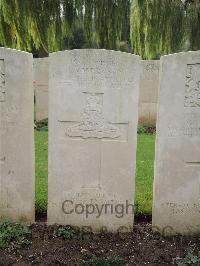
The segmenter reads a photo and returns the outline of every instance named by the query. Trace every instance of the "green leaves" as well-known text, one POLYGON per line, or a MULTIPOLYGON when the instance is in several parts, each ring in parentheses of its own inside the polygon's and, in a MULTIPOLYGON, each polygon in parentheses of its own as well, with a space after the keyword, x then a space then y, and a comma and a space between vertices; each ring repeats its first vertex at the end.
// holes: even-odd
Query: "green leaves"
POLYGON ((0 42, 2 46, 32 51, 33 49, 42 50, 46 53, 53 51, 70 48, 66 42, 67 39, 73 38, 73 34, 76 30, 81 28, 86 36, 87 42, 87 47, 92 48, 98 48, 119 49, 121 41, 125 41, 129 40, 129 26, 130 4, 131 0, 44 0, 0 0, 0 42))
POLYGON ((157 59, 162 55, 187 50, 196 50, 200 49, 200 0, 189 0, 185 1, 179 0, 98 0, 8 0, 0 0, 0 43, 2 46, 31 51, 38 50, 44 55, 53 51, 77 48, 102 48, 120 50, 123 45, 128 52, 131 38, 132 50, 135 54, 139 54, 145 59, 157 59))
POLYGON ((199 252, 199 256, 196 256, 189 252, 185 257, 186 258, 176 258, 176 263, 177 261, 178 266, 188 266, 186 265, 200 266, 200 254, 199 252))
POLYGON ((29 239, 31 234, 31 231, 25 226, 19 223, 14 223, 9 220, 5 219, 7 220, 1 220, 0 223, 0 248, 5 248, 10 247, 19 248, 23 246, 31 243, 29 239))
POLYGON ((126 264, 124 263, 122 258, 118 257, 109 257, 105 258, 103 257, 101 258, 95 257, 87 261, 82 263, 81 266, 122 266, 126 264))
POLYGON ((184 50, 195 50, 200 49, 200 4, 199 0, 189 1, 185 3, 180 0, 133 0, 131 8, 131 42, 134 53, 139 54, 145 59, 156 59, 160 57, 160 55, 183 51, 184 50))
POLYGON ((67 226, 63 227, 65 226, 61 227, 60 227, 55 230, 54 235, 58 237, 61 237, 66 240, 67 239, 71 239, 75 236, 75 232, 71 227, 67 226))

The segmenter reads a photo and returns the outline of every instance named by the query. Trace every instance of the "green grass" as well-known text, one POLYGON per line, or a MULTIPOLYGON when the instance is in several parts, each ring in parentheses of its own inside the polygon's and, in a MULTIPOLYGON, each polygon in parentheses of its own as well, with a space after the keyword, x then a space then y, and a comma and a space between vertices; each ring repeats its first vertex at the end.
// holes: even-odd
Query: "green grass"
POLYGON ((155 135, 143 134, 138 134, 137 155, 136 179, 136 187, 135 189, 136 193, 136 197, 135 201, 137 207, 136 212, 137 215, 140 214, 150 215, 152 211, 152 201, 153 193, 152 195, 154 170, 155 144, 155 135))
MULTIPOLYGON (((152 202, 152 189, 153 177, 154 155, 154 150, 155 136, 146 134, 138 134, 137 162, 136 177, 136 198, 137 214, 144 214, 146 215, 151 214, 152 202)), ((48 131, 35 131, 36 155, 36 213, 46 213, 47 205, 47 194, 48 162, 48 131)))
POLYGON ((36 162, 35 166, 36 170, 36 212, 39 213, 46 213, 47 207, 47 203, 48 183, 48 132, 46 131, 36 131, 35 129, 35 150, 36 162))

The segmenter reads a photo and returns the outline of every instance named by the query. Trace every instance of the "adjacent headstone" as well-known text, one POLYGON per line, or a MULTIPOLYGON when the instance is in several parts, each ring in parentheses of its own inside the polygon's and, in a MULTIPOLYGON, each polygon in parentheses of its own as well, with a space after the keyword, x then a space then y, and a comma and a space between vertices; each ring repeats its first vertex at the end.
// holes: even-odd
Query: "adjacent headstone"
POLYGON ((34 81, 35 99, 35 119, 38 121, 48 118, 48 90, 49 70, 49 58, 47 57, 45 58, 35 58, 34 61, 33 71, 34 75, 34 81))
POLYGON ((177 233, 186 234, 200 232, 200 51, 195 52, 181 53, 162 57, 161 78, 158 121, 157 128, 156 161, 156 167, 154 185, 153 225, 164 234, 173 234, 177 233))
POLYGON ((160 61, 158 60, 142 60, 142 66, 140 79, 139 100, 139 124, 142 125, 149 125, 156 126, 157 110, 158 93, 159 81, 159 69, 160 61))
POLYGON ((105 50, 94 50, 78 50, 59 52, 50 55, 50 80, 49 142, 49 182, 48 217, 48 224, 58 223, 79 226, 89 226, 92 230, 97 232, 103 228, 109 231, 116 231, 122 226, 126 226, 125 230, 131 230, 133 224, 134 184, 136 153, 138 111, 138 93, 140 61, 139 57, 131 54, 105 50))
POLYGON ((33 63, 32 54, 15 50, 3 48, 0 48, 0 217, 10 218, 16 221, 20 221, 30 223, 34 222, 34 116, 33 118, 34 110, 34 100, 32 68, 33 63))

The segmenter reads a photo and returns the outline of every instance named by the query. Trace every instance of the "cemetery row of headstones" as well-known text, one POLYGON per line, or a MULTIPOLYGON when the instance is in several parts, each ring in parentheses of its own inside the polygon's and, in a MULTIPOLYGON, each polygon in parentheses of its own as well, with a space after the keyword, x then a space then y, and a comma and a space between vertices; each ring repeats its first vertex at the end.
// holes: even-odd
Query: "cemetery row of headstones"
MULTIPOLYGON (((138 115, 138 97, 141 61, 139 56, 120 52, 104 50, 94 50, 75 50, 52 53, 49 58, 49 166, 48 189, 48 224, 64 224, 82 227, 86 226, 97 232, 103 228, 109 231, 116 231, 121 228, 132 229, 134 218, 135 171, 138 115)), ((200 93, 200 51, 168 55, 161 59, 159 98, 154 186, 153 219, 154 228, 162 232, 166 231, 170 234, 180 233, 184 234, 200 232, 200 93)), ((31 54, 10 49, 0 48, 0 208, 0 216, 28 223, 34 223, 34 127, 33 116, 34 112, 33 87, 33 59, 31 54)))

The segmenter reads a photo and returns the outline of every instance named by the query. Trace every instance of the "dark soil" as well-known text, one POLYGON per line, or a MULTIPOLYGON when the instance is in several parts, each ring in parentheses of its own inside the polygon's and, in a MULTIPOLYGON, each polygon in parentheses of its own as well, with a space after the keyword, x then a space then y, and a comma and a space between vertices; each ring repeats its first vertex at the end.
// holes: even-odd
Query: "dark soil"
POLYGON ((151 224, 146 222, 136 224, 132 233, 106 234, 102 234, 96 235, 91 233, 83 234, 78 233, 71 239, 65 240, 61 237, 57 237, 53 234, 57 226, 47 226, 44 222, 40 222, 31 226, 32 230, 32 245, 16 250, 12 250, 8 249, 4 250, 0 250, 0 265, 74 265, 81 265, 82 262, 94 257, 110 257, 117 256, 122 258, 126 265, 176 265, 176 257, 184 257, 191 250, 195 256, 200 250, 200 238, 184 237, 178 236, 169 238, 160 236, 158 233, 153 233, 151 229, 151 224))

